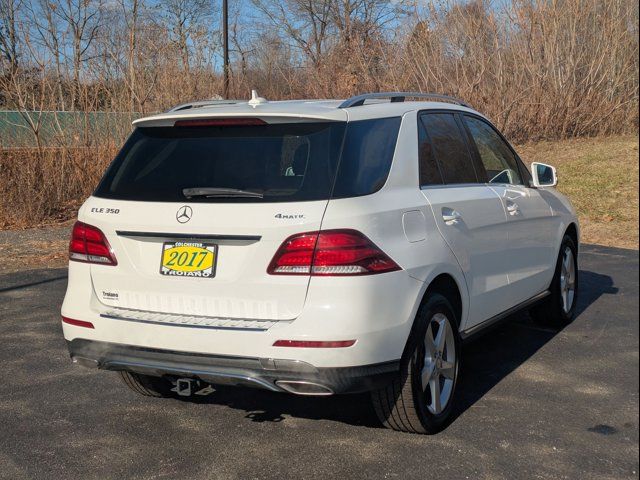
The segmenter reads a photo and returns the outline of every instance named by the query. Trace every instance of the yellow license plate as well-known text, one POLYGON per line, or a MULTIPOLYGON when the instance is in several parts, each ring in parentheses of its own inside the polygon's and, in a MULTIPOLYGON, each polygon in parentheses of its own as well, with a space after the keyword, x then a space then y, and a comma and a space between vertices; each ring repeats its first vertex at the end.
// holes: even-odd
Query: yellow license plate
POLYGON ((162 253, 160 273, 164 275, 189 277, 210 278, 214 277, 217 258, 217 246, 212 244, 206 244, 194 242, 165 242, 162 249, 162 253))

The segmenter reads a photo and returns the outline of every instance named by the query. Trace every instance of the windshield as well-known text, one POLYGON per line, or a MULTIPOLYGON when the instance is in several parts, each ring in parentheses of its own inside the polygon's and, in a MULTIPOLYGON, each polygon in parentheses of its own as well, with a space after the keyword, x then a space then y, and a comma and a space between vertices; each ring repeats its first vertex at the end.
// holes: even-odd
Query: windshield
MULTIPOLYGON (((386 179, 390 164, 389 147, 383 161, 377 163, 371 149, 349 148, 349 144, 368 142, 373 134, 379 140, 381 119, 371 124, 371 135, 363 135, 362 131, 371 121, 355 122, 348 124, 355 134, 345 136, 347 124, 343 122, 326 122, 275 124, 243 126, 167 127, 140 127, 135 130, 104 176, 95 193, 99 197, 125 200, 171 202, 199 202, 214 203, 229 202, 256 203, 325 200, 330 198, 338 167, 343 170, 359 184, 352 194, 360 195, 380 189, 380 172, 372 178, 370 186, 362 185, 363 175, 357 175, 360 166, 369 178, 372 165, 379 163, 386 179), (343 158, 343 167, 338 166, 344 139, 347 158, 343 158)), ((387 133, 393 154, 400 119, 394 119, 387 133)))

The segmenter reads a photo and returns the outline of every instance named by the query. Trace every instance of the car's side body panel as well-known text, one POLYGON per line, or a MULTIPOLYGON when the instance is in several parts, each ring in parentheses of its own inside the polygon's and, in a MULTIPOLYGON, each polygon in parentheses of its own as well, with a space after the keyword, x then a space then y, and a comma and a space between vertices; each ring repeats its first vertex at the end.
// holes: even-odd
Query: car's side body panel
POLYGON ((501 199, 507 220, 506 227, 508 242, 504 254, 504 258, 508 265, 507 269, 509 284, 508 298, 513 302, 520 303, 532 297, 532 292, 539 293, 548 287, 555 269, 554 261, 557 256, 557 247, 549 240, 554 238, 555 226, 560 219, 554 217, 551 209, 541 196, 538 190, 530 187, 519 185, 497 185, 491 187, 501 199))
POLYGON ((464 274, 469 292, 469 316, 462 325, 463 329, 477 324, 510 307, 508 271, 509 263, 504 251, 508 248, 508 236, 505 227, 505 213, 494 191, 484 185, 451 185, 439 187, 425 188, 421 191, 429 202, 438 230, 453 252, 464 274), (446 220, 456 214, 461 216, 453 220, 446 220))

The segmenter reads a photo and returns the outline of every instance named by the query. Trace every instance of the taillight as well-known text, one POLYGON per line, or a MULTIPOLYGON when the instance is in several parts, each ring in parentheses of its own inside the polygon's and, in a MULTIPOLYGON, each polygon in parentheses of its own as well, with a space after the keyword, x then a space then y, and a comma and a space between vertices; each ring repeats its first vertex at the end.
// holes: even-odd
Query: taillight
POLYGON ((69 246, 69 256, 70 260, 88 263, 92 263, 106 265, 117 265, 117 261, 105 236, 100 229, 81 222, 76 222, 73 227, 72 234, 69 246))
POLYGON ((352 275, 365 275, 389 272, 401 269, 398 265, 370 240, 360 232, 353 230, 328 230, 320 232, 310 232, 297 234, 285 240, 276 253, 267 270, 268 274, 281 275, 347 276, 352 275))

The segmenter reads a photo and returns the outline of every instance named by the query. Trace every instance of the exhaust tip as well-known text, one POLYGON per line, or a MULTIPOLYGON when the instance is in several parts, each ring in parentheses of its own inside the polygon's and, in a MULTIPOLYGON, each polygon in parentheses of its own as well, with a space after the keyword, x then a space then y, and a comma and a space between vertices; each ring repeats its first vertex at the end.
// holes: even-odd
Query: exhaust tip
POLYGON ((286 391, 297 395, 320 396, 327 396, 335 394, 332 389, 326 386, 312 382, 299 380, 276 380, 276 385, 286 391))
POLYGON ((84 357, 83 357, 76 356, 72 357, 72 362, 83 367, 91 369, 95 369, 99 367, 99 363, 97 360, 93 359, 86 358, 84 357))

